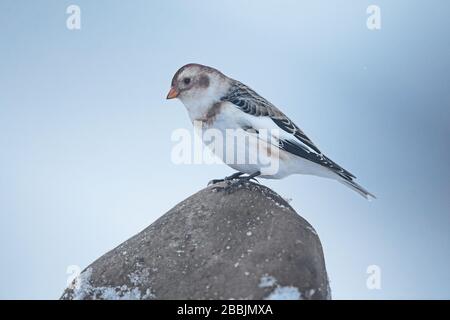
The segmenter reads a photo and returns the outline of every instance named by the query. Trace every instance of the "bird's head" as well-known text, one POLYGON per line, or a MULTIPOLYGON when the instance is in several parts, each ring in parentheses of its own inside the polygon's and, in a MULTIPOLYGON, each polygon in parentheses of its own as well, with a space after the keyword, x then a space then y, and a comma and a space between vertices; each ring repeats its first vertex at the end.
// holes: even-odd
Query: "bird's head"
POLYGON ((179 98, 187 108, 203 107, 217 102, 226 93, 229 88, 230 79, 214 68, 198 64, 187 64, 178 70, 173 77, 170 90, 167 96, 167 99, 179 98))

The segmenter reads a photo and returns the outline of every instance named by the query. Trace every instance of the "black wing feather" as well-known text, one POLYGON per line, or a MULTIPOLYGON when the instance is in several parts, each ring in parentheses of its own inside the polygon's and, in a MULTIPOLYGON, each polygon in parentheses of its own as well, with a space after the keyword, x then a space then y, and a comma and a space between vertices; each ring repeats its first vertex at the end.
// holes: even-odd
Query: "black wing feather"
POLYGON ((313 150, 318 153, 322 153, 321 152, 312 142, 291 120, 286 117, 282 118, 271 118, 275 123, 276 125, 285 131, 292 134, 298 139, 309 147, 313 150))
POLYGON ((280 149, 284 150, 288 152, 328 168, 338 174, 342 177, 348 180, 355 178, 352 174, 343 168, 327 157, 320 153, 312 152, 306 148, 296 143, 294 143, 288 140, 280 140, 279 145, 280 149))

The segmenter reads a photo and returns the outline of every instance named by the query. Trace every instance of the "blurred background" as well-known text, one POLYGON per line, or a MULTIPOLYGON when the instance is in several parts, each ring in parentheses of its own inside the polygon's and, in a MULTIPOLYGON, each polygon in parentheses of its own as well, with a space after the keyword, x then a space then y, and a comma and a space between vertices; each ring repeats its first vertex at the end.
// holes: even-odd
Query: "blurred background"
POLYGON ((328 1, 181 1, 43 0, 38 2, 2 0, 0 4, 0 284, 0 298, 58 299, 65 287, 71 264, 83 268, 108 251, 143 229, 179 202, 205 186, 209 180, 233 173, 226 165, 176 165, 171 162, 171 133, 178 128, 192 128, 182 102, 165 99, 174 72, 185 63, 196 62, 212 66, 247 84, 286 112, 328 156, 356 175, 359 182, 379 198, 370 202, 338 183, 314 177, 295 176, 279 181, 261 181, 281 195, 292 199, 291 205, 316 228, 322 242, 334 299, 450 299, 450 293, 450 168, 450 72, 449 1, 426 1, 349 0, 336 3, 328 1), (66 8, 72 4, 81 7, 81 30, 68 30, 66 8), (375 4, 381 9, 381 30, 369 30, 366 25, 368 6, 375 4), (381 289, 371 290, 367 286, 367 267, 377 265, 381 271, 381 289))

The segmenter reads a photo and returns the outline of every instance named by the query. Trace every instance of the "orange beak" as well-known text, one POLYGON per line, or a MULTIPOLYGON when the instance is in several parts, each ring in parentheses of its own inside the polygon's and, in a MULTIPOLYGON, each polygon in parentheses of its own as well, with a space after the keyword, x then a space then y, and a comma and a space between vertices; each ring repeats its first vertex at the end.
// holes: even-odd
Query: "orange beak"
POLYGON ((169 92, 166 98, 167 99, 172 99, 176 98, 179 94, 177 90, 173 87, 172 87, 169 92))

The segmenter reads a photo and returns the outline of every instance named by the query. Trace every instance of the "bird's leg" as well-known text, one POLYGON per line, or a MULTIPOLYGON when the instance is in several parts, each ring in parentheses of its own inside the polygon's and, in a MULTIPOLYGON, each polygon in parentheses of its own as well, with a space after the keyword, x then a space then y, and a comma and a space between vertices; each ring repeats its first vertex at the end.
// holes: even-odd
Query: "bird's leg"
POLYGON ((224 178, 224 180, 233 180, 233 179, 241 177, 244 173, 240 172, 237 172, 233 174, 224 178))
POLYGON ((258 182, 255 178, 260 175, 261 175, 260 171, 257 171, 247 176, 241 177, 240 177, 236 180, 229 182, 228 185, 223 188, 227 193, 231 193, 238 187, 249 181, 254 180, 255 180, 258 182))
POLYGON ((256 178, 256 177, 261 175, 261 172, 259 171, 257 171, 249 175, 244 177, 241 177, 238 179, 243 180, 249 181, 253 180, 259 183, 257 179, 256 178))
POLYGON ((230 181, 234 179, 238 178, 244 174, 245 173, 239 172, 237 172, 233 174, 222 179, 215 179, 208 182, 208 186, 211 185, 221 182, 228 181, 230 181))

